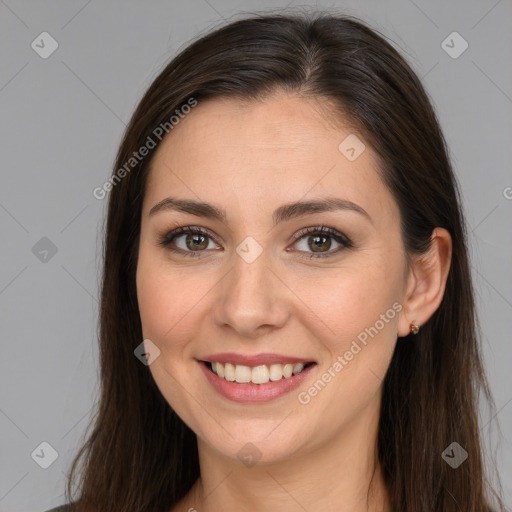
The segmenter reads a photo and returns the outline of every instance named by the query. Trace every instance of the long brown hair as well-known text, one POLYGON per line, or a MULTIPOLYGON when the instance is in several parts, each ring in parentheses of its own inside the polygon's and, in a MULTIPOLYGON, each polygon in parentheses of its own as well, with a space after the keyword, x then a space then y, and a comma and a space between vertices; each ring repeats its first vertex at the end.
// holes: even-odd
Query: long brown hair
POLYGON ((378 438, 378 452, 394 512, 483 512, 505 507, 486 479, 478 421, 478 401, 481 393, 493 405, 484 373, 468 255, 466 231, 459 191, 450 163, 444 138, 427 94, 411 68, 385 38, 352 17, 327 14, 303 15, 256 15, 218 28, 189 45, 164 68, 141 100, 124 134, 112 177, 105 237, 99 333, 101 374, 100 398, 90 432, 72 464, 65 496, 71 503, 75 484, 79 491, 74 510, 144 512, 170 510, 190 489, 200 475, 196 437, 170 407, 154 383, 149 369, 134 356, 134 349, 143 341, 135 281, 142 205, 149 166, 155 148, 135 162, 129 159, 151 139, 158 146, 157 127, 166 126, 166 132, 172 130, 171 116, 188 103, 218 97, 261 99, 277 89, 330 102, 344 119, 348 119, 380 157, 380 171, 400 209, 403 242, 409 256, 427 251, 434 227, 445 227, 452 237, 453 256, 442 304, 416 336, 399 337, 384 383, 378 438), (440 455, 454 441, 467 451, 467 460, 455 470, 440 455))

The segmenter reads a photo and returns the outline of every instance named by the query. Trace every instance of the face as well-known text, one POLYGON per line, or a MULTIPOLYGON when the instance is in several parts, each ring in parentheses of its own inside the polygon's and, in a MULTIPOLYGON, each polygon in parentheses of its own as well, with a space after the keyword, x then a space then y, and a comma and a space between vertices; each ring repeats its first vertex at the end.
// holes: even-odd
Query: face
POLYGON ((153 158, 143 205, 137 273, 138 301, 146 347, 158 346, 160 353, 149 366, 155 382, 169 404, 197 435, 200 442, 221 457, 237 460, 255 444, 261 463, 285 460, 330 445, 365 418, 377 418, 382 384, 397 338, 399 313, 406 285, 405 258, 398 207, 379 176, 376 155, 360 136, 358 141, 346 123, 332 124, 326 106, 313 100, 278 93, 261 103, 216 99, 199 103, 165 138, 153 158), (326 203, 329 208, 285 207, 295 203, 326 203), (187 204, 176 201, 204 202, 216 209, 187 204), (230 364, 211 365, 205 361, 230 364))

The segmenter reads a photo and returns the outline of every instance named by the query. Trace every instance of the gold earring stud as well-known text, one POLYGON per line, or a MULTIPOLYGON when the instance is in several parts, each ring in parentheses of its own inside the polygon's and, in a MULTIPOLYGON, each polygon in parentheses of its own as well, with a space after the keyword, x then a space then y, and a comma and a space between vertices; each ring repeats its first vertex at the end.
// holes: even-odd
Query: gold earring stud
POLYGON ((420 327, 413 323, 410 326, 411 331, 415 336, 419 331, 419 329, 420 327))

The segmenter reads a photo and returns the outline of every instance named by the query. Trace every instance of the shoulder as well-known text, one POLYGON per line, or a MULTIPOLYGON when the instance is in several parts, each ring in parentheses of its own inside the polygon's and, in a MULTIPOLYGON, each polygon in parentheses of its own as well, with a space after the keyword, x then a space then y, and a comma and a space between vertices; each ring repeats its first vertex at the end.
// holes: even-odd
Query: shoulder
POLYGON ((47 512, 66 512, 69 510, 69 506, 67 505, 63 505, 56 507, 46 511, 47 512))

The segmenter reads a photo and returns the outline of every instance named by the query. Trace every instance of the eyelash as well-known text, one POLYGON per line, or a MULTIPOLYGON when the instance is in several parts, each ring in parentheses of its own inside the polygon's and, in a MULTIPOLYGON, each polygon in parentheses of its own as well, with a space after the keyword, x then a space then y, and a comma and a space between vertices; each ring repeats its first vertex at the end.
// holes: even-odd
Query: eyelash
MULTIPOLYGON (((314 235, 328 236, 332 238, 342 246, 334 251, 322 253, 310 253, 309 257, 303 256, 308 259, 330 257, 344 249, 349 249, 353 247, 351 240, 343 234, 332 228, 323 225, 306 228, 302 230, 293 236, 295 243, 299 241, 303 238, 314 235)), ((196 226, 187 226, 183 227, 179 227, 159 238, 158 244, 175 253, 186 256, 195 257, 200 257, 203 251, 185 251, 181 249, 176 249, 170 246, 175 238, 183 234, 199 234, 209 238, 219 245, 215 238, 206 229, 196 226)))

